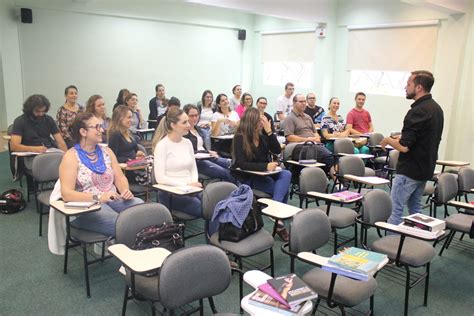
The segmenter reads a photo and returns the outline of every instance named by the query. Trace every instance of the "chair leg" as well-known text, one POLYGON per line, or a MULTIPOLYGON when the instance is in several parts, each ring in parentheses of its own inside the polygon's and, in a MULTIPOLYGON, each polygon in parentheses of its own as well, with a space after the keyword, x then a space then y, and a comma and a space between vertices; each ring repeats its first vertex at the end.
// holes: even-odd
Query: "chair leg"
POLYGON ((208 299, 211 309, 214 314, 217 314, 218 312, 215 306, 215 304, 213 298, 214 297, 209 297, 208 299))
POLYGON ((83 243, 82 246, 83 250, 83 254, 84 268, 85 273, 86 289, 87 297, 90 298, 90 292, 89 273, 87 256, 87 244, 83 243))
POLYGON ((405 298, 404 311, 404 315, 407 316, 408 314, 408 304, 409 300, 410 282, 410 271, 408 266, 405 266, 406 272, 406 277, 405 294, 405 298))
POLYGON ((124 298, 122 308, 122 316, 125 316, 126 314, 126 312, 128 300, 129 288, 127 284, 125 287, 124 296, 124 298))
POLYGON ((440 251, 439 256, 443 256, 442 255, 444 251, 447 247, 452 236, 455 232, 453 229, 446 238, 440 251))
MULTIPOLYGON (((242 301, 243 295, 243 277, 242 270, 243 266, 242 265, 242 259, 239 257, 240 258, 236 258, 239 266, 239 304, 240 305, 241 305, 240 302, 242 301)), ((240 314, 243 314, 243 308, 240 306, 240 314)))
POLYGON ((346 314, 344 307, 345 306, 339 305, 339 310, 340 308, 341 314, 343 316, 347 315, 346 314))
POLYGON ((446 248, 449 248, 452 241, 453 240, 456 233, 454 230, 453 233, 449 239, 447 244, 446 248))
POLYGON ((313 309, 311 315, 315 315, 318 307, 320 303, 320 298, 318 297, 315 304, 313 309))
POLYGON ((334 254, 337 254, 338 243, 337 242, 338 239, 337 234, 337 229, 334 229, 334 254))
POLYGON ((63 273, 66 274, 67 274, 68 255, 69 251, 69 238, 66 238, 65 251, 64 262, 63 273))
POLYGON ((273 248, 270 248, 270 266, 271 264, 270 269, 271 275, 273 278, 275 274, 274 271, 274 257, 273 248))
POLYGON ((354 223, 354 229, 355 235, 354 239, 355 247, 358 247, 358 230, 357 223, 358 222, 354 223))
POLYGON ((424 306, 427 306, 428 298, 429 281, 430 271, 430 263, 427 263, 426 268, 425 288, 424 293, 424 306))
POLYGON ((371 316, 374 314, 374 296, 373 294, 370 298, 370 311, 369 311, 371 316))
POLYGON ((200 316, 204 316, 204 312, 203 299, 199 299, 199 310, 200 316))
POLYGON ((41 238, 42 234, 42 216, 43 214, 42 209, 42 205, 43 204, 39 203, 39 235, 41 238))
MULTIPOLYGON (((151 302, 151 314, 152 316, 156 316, 156 308, 153 302, 151 302)), ((174 314, 172 309, 171 311, 170 309, 169 314, 169 315, 173 315, 174 314)))

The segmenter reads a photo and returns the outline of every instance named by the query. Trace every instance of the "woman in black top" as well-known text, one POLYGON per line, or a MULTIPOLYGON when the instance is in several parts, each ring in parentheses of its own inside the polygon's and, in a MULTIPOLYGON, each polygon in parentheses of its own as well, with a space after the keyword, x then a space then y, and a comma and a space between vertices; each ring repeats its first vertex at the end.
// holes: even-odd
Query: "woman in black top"
MULTIPOLYGON (((278 162, 272 162, 272 155, 280 154, 281 148, 276 136, 271 129, 271 124, 265 116, 260 114, 259 110, 255 108, 249 108, 244 114, 238 128, 233 140, 233 167, 252 171, 278 171, 278 162)), ((238 173, 237 176, 241 182, 249 185, 254 188, 272 195, 275 201, 286 203, 288 199, 288 190, 290 185, 291 173, 286 170, 282 170, 274 175, 263 176, 255 175, 250 175, 246 173, 238 173)))
MULTIPOLYGON (((108 134, 108 146, 115 154, 119 163, 125 163, 130 160, 144 158, 146 154, 138 149, 138 144, 129 129, 132 123, 132 112, 126 105, 120 105, 113 111, 112 122, 108 134)), ((136 182, 137 172, 127 172, 127 178, 131 181, 136 182)), ((142 170, 137 174, 142 177, 142 170)))

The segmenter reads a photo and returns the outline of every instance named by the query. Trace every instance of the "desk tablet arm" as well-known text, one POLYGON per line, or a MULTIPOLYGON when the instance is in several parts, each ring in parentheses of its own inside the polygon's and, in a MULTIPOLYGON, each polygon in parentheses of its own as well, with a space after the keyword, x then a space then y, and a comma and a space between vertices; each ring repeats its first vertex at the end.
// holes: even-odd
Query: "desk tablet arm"
POLYGON ((162 265, 165 259, 172 253, 166 249, 160 247, 147 249, 143 250, 134 250, 123 244, 116 244, 108 247, 108 251, 113 255, 128 269, 132 272, 132 275, 136 273, 139 274, 146 274, 158 270, 162 265))

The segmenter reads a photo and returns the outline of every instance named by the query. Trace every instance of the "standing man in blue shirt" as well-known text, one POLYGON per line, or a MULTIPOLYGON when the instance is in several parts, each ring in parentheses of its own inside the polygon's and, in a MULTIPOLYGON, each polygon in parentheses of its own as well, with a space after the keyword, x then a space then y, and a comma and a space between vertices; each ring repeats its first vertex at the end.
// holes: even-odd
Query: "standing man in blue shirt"
POLYGON ((421 212, 421 201, 426 181, 432 178, 437 158, 437 154, 442 133, 444 120, 443 111, 437 102, 433 100, 430 92, 435 80, 430 71, 421 70, 413 71, 408 79, 406 87, 406 98, 415 100, 410 109, 405 116, 401 135, 394 137, 385 137, 381 143, 382 148, 389 144, 400 152, 398 163, 396 167, 397 175, 394 180, 391 193, 392 203, 392 213, 387 222, 397 225, 402 222, 404 206, 407 205, 410 214, 421 212))

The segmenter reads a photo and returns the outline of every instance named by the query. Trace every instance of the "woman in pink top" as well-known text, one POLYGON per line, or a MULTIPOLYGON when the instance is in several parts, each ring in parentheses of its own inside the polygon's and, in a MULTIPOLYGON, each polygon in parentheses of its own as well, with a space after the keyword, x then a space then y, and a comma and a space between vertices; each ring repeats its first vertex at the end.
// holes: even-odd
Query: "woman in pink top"
POLYGON ((130 192, 128 182, 121 169, 113 152, 107 147, 102 147, 98 145, 102 140, 103 129, 98 118, 88 111, 77 115, 71 126, 71 135, 75 145, 66 152, 59 167, 59 173, 61 184, 61 196, 65 202, 76 201, 102 203, 99 211, 82 215, 71 222, 71 226, 110 236, 115 236, 115 223, 118 213, 134 205, 144 203, 130 192))
POLYGON ((244 93, 241 98, 241 101, 239 105, 237 106, 235 111, 238 113, 240 119, 241 118, 242 118, 244 114, 247 109, 252 107, 253 105, 253 100, 252 96, 248 93, 244 93))

